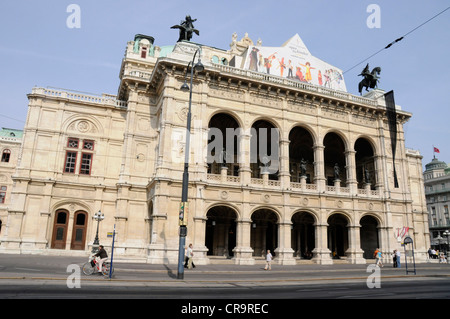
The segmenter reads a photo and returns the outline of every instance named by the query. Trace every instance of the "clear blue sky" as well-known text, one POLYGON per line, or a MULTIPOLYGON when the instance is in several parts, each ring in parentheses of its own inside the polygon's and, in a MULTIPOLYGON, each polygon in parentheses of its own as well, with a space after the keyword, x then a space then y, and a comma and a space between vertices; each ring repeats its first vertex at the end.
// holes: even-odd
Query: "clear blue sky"
POLYGON ((133 40, 136 33, 154 36, 157 46, 173 45, 178 38, 178 32, 169 27, 180 22, 188 14, 197 19, 195 27, 200 30, 200 36, 194 36, 193 41, 227 50, 235 31, 241 39, 246 31, 255 43, 260 37, 264 46, 280 46, 297 32, 313 55, 343 70, 348 92, 358 95, 357 83, 362 79, 358 75, 368 61, 371 68, 378 66, 382 68, 380 88, 386 91, 394 90, 396 103, 414 115, 405 126, 406 146, 420 151, 425 165, 433 156, 433 145, 440 149, 439 159, 450 163, 449 93, 450 89, 450 9, 408 35, 404 39, 350 70, 355 65, 450 6, 450 1, 434 0, 389 0, 322 0, 236 1, 194 0, 190 1, 116 0, 76 1, 51 0, 19 1, 0 1, 0 59, 2 75, 0 89, 0 127, 23 129, 26 120, 28 100, 26 96, 34 86, 45 87, 49 86, 87 92, 116 94, 119 82, 118 76, 127 41, 133 40), (70 14, 66 8, 71 4, 77 4, 81 10, 81 28, 68 28, 66 22, 70 14), (380 28, 368 28, 366 19, 375 12, 366 12, 371 3, 379 6, 380 28))

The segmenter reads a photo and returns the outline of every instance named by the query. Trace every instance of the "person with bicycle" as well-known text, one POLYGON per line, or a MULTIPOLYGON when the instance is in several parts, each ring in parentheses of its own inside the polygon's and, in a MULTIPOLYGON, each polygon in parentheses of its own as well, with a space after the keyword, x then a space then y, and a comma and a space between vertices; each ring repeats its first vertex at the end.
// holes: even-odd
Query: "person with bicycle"
POLYGON ((98 257, 98 272, 101 273, 102 273, 102 266, 104 262, 105 261, 109 258, 108 257, 106 250, 105 250, 103 245, 99 245, 99 251, 93 256, 98 257))

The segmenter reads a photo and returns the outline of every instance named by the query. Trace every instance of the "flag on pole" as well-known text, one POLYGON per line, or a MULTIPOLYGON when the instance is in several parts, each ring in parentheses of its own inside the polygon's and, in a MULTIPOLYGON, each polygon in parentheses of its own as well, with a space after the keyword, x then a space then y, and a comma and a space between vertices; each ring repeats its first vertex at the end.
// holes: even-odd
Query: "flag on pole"
POLYGON ((435 147, 433 147, 434 149, 434 153, 440 153, 439 149, 435 147))

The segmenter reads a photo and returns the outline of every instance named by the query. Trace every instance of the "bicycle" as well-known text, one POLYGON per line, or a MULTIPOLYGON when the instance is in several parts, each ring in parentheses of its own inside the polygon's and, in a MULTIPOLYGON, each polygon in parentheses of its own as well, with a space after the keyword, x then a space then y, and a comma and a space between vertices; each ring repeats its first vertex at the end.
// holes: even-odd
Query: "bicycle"
MULTIPOLYGON (((98 272, 99 270, 99 265, 97 259, 94 257, 90 257, 88 262, 87 262, 83 265, 82 270, 85 275, 92 275, 95 271, 98 272)), ((102 273, 105 277, 110 275, 110 268, 111 270, 111 276, 114 272, 114 267, 111 267, 111 263, 108 261, 104 261, 102 267, 102 273)))

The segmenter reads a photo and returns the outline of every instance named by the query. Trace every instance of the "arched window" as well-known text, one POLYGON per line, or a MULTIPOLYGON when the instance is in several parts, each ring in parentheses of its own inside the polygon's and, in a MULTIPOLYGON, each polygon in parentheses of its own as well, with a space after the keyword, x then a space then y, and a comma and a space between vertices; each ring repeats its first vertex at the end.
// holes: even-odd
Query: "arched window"
POLYGON ((2 154, 1 162, 9 162, 10 160, 11 151, 9 149, 5 149, 2 154))

